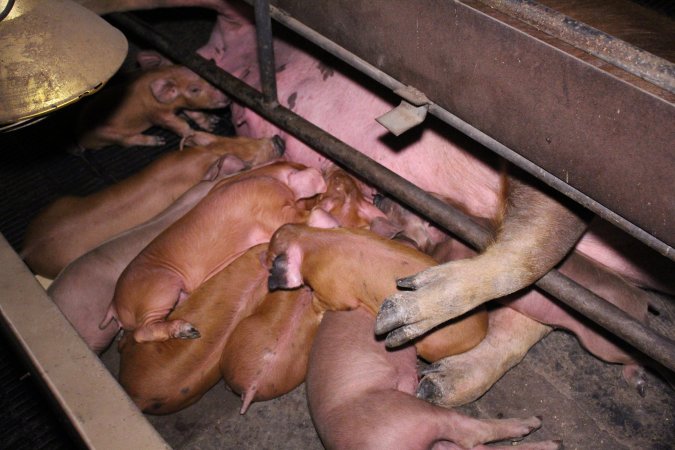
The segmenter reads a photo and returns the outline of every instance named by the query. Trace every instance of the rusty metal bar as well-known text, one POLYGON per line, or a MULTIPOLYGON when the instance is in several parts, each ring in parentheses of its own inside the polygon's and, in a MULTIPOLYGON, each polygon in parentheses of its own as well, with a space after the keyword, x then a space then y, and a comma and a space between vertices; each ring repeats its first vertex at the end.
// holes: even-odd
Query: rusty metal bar
POLYGON ((267 103, 274 104, 278 103, 277 95, 274 53, 272 36, 271 21, 269 13, 269 0, 255 0, 254 9, 258 47, 257 45, 262 91, 267 103))
MULTIPOLYGON (((399 199, 433 221, 452 232, 478 249, 483 249, 489 238, 489 233, 462 213, 437 199, 383 166, 282 106, 267 104, 261 93, 193 52, 183 49, 180 44, 158 33, 150 26, 128 14, 117 14, 109 16, 114 24, 148 43, 178 63, 189 67, 205 79, 269 121, 286 130, 300 140, 351 171, 363 176, 373 185, 399 199)), ((536 286, 554 296, 671 370, 675 371, 675 342, 655 332, 636 321, 618 308, 553 269, 537 282, 536 286)))
POLYGON ((585 51, 605 61, 669 91, 675 94, 675 64, 601 31, 586 24, 573 19, 546 6, 531 0, 478 0, 498 10, 513 16, 575 47, 585 51))
MULTIPOLYGON (((458 117, 454 115, 432 101, 429 105, 429 113, 440 119, 502 157, 596 214, 668 258, 675 261, 675 249, 667 244, 585 194, 571 186, 552 174, 458 117)), ((402 83, 293 18, 276 7, 272 6, 271 11, 272 18, 373 79, 393 91, 406 87, 402 83)))

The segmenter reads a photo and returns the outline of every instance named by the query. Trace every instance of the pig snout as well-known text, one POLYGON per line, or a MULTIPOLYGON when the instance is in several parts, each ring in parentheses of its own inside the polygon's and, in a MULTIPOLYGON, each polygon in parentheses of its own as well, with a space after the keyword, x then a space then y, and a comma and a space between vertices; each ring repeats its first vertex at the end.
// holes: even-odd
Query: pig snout
POLYGON ((268 283, 268 289, 272 292, 279 289, 287 289, 291 288, 290 284, 287 279, 288 258, 286 254, 281 254, 274 258, 269 272, 268 283))

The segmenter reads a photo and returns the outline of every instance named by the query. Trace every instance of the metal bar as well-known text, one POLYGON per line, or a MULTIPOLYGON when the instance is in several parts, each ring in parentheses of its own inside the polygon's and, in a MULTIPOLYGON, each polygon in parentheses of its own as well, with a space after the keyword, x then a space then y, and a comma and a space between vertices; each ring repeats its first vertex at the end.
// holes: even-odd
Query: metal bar
POLYGON ((506 14, 511 15, 537 28, 626 71, 644 79, 675 94, 675 64, 601 31, 584 23, 577 21, 544 5, 539 4, 531 0, 478 0, 506 14))
POLYGON ((254 10, 258 47, 257 45, 262 91, 267 103, 274 104, 278 103, 277 95, 274 53, 272 37, 271 21, 269 13, 269 0, 255 0, 254 10))
POLYGON ((124 391, 115 378, 96 355, 91 351, 2 235, 0 235, 0 283, 2 290, 0 297, 0 328, 6 332, 26 357, 26 361, 46 392, 59 407, 84 448, 89 449, 125 448, 159 449, 166 450, 170 448, 124 391))
MULTIPOLYGON (((675 249, 669 245, 604 206, 504 145, 431 101, 429 105, 429 112, 436 117, 460 131, 474 140, 563 194, 642 242, 675 262, 675 249)), ((272 5, 271 10, 272 18, 294 31, 345 62, 393 91, 405 87, 405 85, 298 21, 272 5)))
MULTIPOLYGON (((392 195, 479 249, 484 248, 490 236, 488 232, 459 211, 440 201, 418 187, 289 110, 279 105, 268 105, 258 91, 196 54, 182 48, 180 44, 158 33, 150 26, 127 14, 114 14, 109 17, 117 26, 135 35, 175 61, 188 67, 247 107, 252 109, 269 121, 286 130, 300 140, 346 168, 365 177, 374 186, 392 195)), ((536 286, 558 298, 566 304, 607 329, 668 368, 675 371, 675 343, 634 320, 621 310, 553 269, 537 282, 536 286)))

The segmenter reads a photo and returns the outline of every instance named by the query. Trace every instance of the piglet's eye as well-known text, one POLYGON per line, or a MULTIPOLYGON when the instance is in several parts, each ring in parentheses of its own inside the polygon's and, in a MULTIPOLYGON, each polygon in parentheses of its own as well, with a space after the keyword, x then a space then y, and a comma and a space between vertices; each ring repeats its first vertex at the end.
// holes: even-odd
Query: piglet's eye
POLYGON ((199 87, 191 87, 190 90, 191 93, 196 94, 200 92, 201 92, 201 88, 199 87))

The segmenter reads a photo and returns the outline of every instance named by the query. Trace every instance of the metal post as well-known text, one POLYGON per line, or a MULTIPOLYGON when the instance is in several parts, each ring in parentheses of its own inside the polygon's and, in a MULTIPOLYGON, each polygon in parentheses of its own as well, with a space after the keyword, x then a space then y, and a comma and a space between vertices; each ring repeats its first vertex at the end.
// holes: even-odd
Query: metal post
POLYGON ((271 19, 269 13, 269 0, 255 0, 254 9, 258 48, 258 54, 262 91, 266 102, 270 104, 278 104, 277 95, 275 69, 274 52, 272 38, 271 19))

